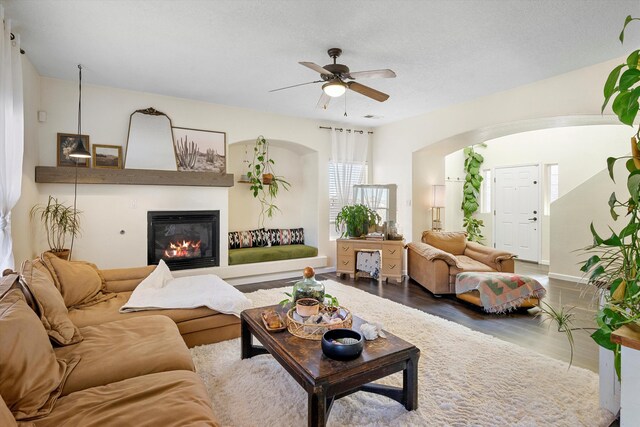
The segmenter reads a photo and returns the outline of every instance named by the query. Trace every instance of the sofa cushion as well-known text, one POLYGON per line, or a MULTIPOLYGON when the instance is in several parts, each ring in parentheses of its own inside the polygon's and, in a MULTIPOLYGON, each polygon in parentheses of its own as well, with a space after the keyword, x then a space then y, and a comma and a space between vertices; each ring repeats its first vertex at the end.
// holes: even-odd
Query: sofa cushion
POLYGON ((66 381, 62 395, 66 395, 78 391, 152 373, 174 370, 194 370, 193 363, 189 352, 174 322, 166 316, 152 316, 125 319, 82 328, 82 333, 85 338, 80 344, 54 349, 57 357, 67 359, 73 356, 80 356, 80 361, 66 381))
POLYGON ((17 427, 17 424, 13 415, 6 405, 6 404, 0 395, 0 426, 7 427, 17 427))
POLYGON ((285 246, 276 246, 260 248, 253 248, 229 250, 229 265, 243 264, 283 260, 301 258, 312 257, 317 256, 318 252, 317 248, 305 245, 289 245, 285 246))
POLYGON ((111 295, 105 295, 102 291, 105 285, 104 279, 101 276, 97 268, 94 264, 82 261, 67 261, 59 258, 53 254, 46 252, 40 257, 47 267, 53 279, 56 286, 62 295, 66 306, 69 308, 93 304, 102 301, 111 297, 111 295))
POLYGON ((180 426, 217 426, 206 389, 196 373, 188 371, 171 371, 146 375, 128 379, 114 383, 77 392, 59 399, 52 413, 46 417, 35 421, 35 426, 76 426, 91 427, 114 426, 161 426, 165 427, 180 426))
POLYGON ((73 323, 81 329, 86 326, 94 325, 128 318, 157 315, 159 314, 167 316, 177 323, 187 320, 218 314, 218 312, 205 307, 201 307, 193 309, 177 309, 151 310, 136 312, 124 313, 120 313, 119 310, 129 299, 132 292, 119 292, 114 294, 114 298, 102 302, 94 305, 69 310, 69 316, 73 323))
POLYGON ((450 274, 454 279, 457 274, 464 272, 492 272, 496 271, 489 266, 473 259, 467 256, 461 255, 456 256, 457 262, 457 266, 450 266, 450 274))
POLYGON ((422 233, 422 242, 426 243, 437 248, 454 255, 463 255, 466 247, 466 232, 438 232, 429 230, 422 233))
POLYGON ((10 290, 0 300, 0 336, 3 343, 0 347, 0 394, 17 421, 48 414, 62 390, 67 377, 77 363, 77 359, 66 361, 56 359, 55 354, 43 325, 33 311, 26 303, 20 290, 10 290))
POLYGON ((27 260, 22 264, 21 273, 24 280, 27 286, 34 297, 40 314, 40 318, 50 338, 60 345, 73 344, 83 340, 79 330, 71 321, 68 316, 68 310, 63 299, 61 294, 55 286, 51 276, 34 267, 32 261, 27 260))

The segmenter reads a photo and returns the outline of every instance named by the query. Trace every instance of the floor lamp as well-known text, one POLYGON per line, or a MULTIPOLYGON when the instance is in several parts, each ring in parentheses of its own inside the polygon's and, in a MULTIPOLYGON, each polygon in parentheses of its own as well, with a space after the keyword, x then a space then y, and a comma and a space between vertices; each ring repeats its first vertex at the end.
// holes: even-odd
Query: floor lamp
POLYGON ((445 185, 433 185, 433 192, 432 215, 432 230, 437 231, 443 231, 442 223, 441 214, 441 209, 443 209, 445 204, 445 185))
POLYGON ((78 114, 78 131, 75 146, 69 154, 69 157, 73 158, 75 163, 74 197, 73 208, 73 230, 69 258, 70 262, 73 250, 75 234, 76 234, 76 217, 78 174, 78 163, 82 161, 86 161, 86 159, 91 158, 91 154, 85 146, 82 140, 81 123, 82 99, 81 89, 82 87, 82 68, 81 64, 78 64, 79 74, 79 91, 78 114))

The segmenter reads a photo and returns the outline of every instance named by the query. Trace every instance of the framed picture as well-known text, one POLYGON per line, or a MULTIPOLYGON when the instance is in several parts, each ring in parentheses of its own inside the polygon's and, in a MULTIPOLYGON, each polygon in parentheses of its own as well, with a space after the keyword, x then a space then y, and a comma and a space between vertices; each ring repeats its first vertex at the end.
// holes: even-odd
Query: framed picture
POLYGON ((179 171, 211 172, 221 174, 226 174, 226 133, 222 132, 192 129, 179 127, 172 127, 177 166, 179 171))
MULTIPOLYGON (((76 160, 77 160, 77 167, 90 167, 89 159, 75 159, 68 156, 76 147, 77 143, 77 134, 57 133, 57 166, 59 167, 76 166, 76 160)), ((90 150, 89 135, 80 135, 81 140, 88 152, 90 150)))
POLYGON ((122 169, 122 148, 121 146, 93 144, 92 156, 93 162, 92 166, 95 168, 99 168, 122 169))

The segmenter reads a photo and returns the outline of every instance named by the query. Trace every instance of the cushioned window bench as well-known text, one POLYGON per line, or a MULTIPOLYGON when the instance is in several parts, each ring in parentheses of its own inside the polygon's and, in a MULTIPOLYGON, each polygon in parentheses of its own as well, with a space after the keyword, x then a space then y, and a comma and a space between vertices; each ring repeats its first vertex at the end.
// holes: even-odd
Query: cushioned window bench
POLYGON ((302 258, 316 257, 318 253, 318 249, 311 246, 304 245, 304 232, 303 228, 288 229, 266 229, 262 228, 248 231, 239 231, 229 232, 229 266, 234 265, 278 261, 302 258))
POLYGON ((284 260, 301 258, 314 257, 318 255, 318 249, 314 247, 299 244, 290 245, 263 247, 256 247, 233 249, 229 249, 229 265, 234 265, 284 260))

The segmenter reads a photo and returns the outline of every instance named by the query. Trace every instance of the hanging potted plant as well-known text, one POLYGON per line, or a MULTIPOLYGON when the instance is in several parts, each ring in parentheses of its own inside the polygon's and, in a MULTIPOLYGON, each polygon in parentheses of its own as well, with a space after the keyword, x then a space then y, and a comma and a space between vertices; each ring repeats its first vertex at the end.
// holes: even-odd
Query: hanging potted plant
POLYGON ((258 199, 261 205, 261 211, 259 215, 259 226, 264 227, 264 221, 266 217, 271 218, 279 209, 274 202, 278 195, 280 188, 288 191, 290 187, 290 183, 285 180, 284 177, 276 175, 273 168, 275 164, 274 160, 269 157, 269 142, 261 135, 256 140, 253 151, 253 159, 248 165, 247 176, 253 196, 258 199))
POLYGON ((77 237, 80 233, 79 218, 80 211, 75 210, 71 207, 59 202, 55 197, 49 196, 47 205, 35 205, 31 210, 31 218, 39 217, 45 229, 47 238, 47 242, 51 252, 60 258, 65 259, 69 258, 69 250, 65 246, 67 236, 77 237))
POLYGON ((355 205, 347 205, 343 207, 336 217, 335 223, 336 231, 342 231, 342 236, 355 237, 359 237, 367 233, 369 227, 377 224, 381 221, 381 217, 377 212, 362 204, 357 204, 355 205))

